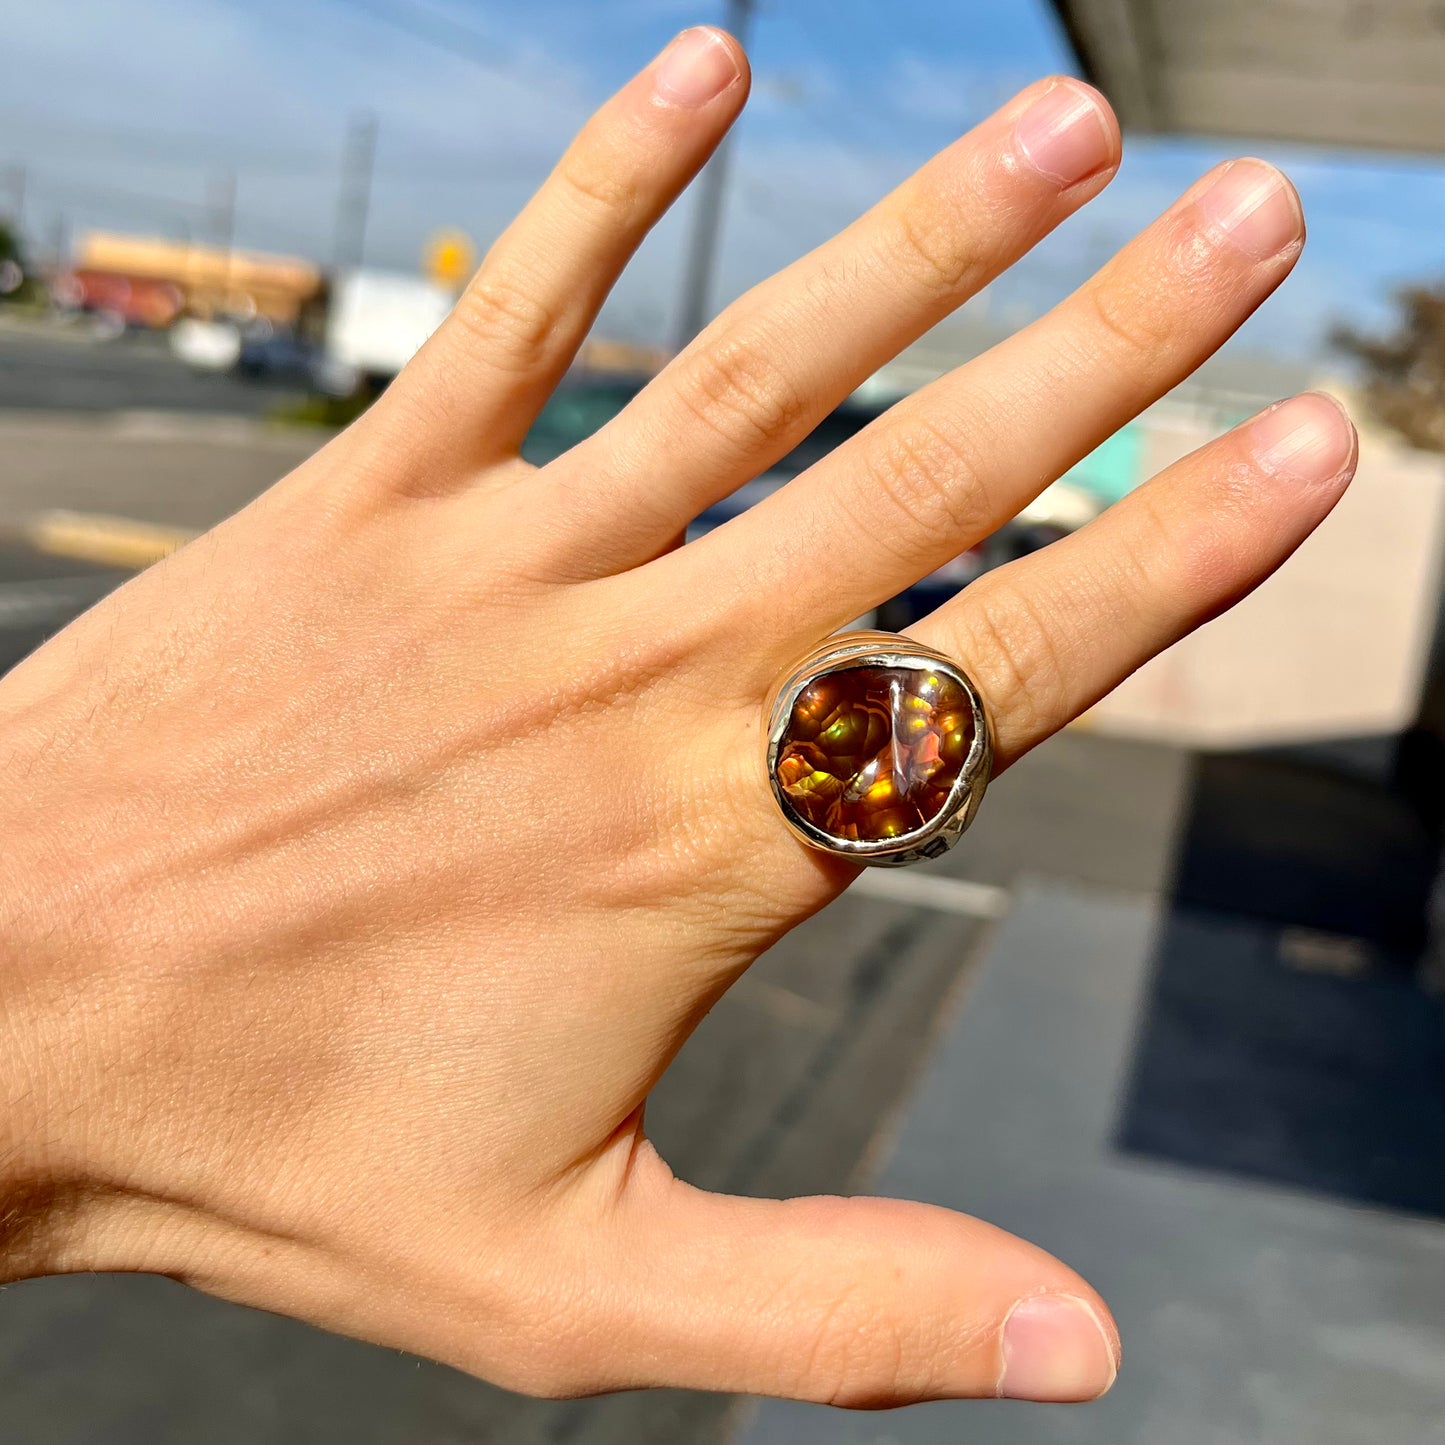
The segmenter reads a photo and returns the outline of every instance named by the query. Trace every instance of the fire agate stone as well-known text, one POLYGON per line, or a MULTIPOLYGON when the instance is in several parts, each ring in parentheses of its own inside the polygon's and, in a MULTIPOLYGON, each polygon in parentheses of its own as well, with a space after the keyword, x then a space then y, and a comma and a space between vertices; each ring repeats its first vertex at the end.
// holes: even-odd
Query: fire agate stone
POLYGON ((962 687, 952 678, 927 668, 861 666, 838 669, 810 682, 796 697, 777 756, 776 773, 782 792, 797 815, 825 833, 849 841, 884 840, 911 833, 934 819, 945 805, 967 758, 973 735, 972 711, 962 687))

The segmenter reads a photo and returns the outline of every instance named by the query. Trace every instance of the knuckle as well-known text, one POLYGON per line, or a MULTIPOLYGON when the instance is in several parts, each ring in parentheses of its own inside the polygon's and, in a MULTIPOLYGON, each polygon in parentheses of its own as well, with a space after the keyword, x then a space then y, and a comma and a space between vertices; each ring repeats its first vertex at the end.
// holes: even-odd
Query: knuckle
POLYGON ((918 417, 883 433, 878 443, 864 452, 865 483, 917 534, 932 541, 942 534, 959 538, 976 530, 980 524, 980 488, 973 447, 959 426, 936 418, 918 417))
POLYGON ((960 244, 957 225, 901 206, 893 216, 884 247, 890 267, 898 270, 928 295, 952 294, 963 286, 972 269, 972 258, 960 244))
POLYGON ((558 322, 557 315, 526 286, 504 276, 483 272, 466 288, 453 314, 474 345, 485 350, 489 358, 520 371, 530 369, 541 357, 558 322))
POLYGON ((1168 217, 1144 250, 1130 249, 1086 285, 1082 293, 1093 328, 1131 359, 1170 350, 1217 328, 1238 304, 1241 281, 1248 273, 1236 252, 1198 230, 1187 216, 1168 217))
POLYGON ((875 1305, 855 1290, 846 1290, 827 1306, 814 1328, 811 1342, 803 1357, 803 1367, 796 1394, 842 1408, 876 1408, 894 1403, 914 1393, 907 1362, 917 1352, 896 1314, 875 1305))
POLYGON ((1136 575, 1130 579, 1137 587, 1147 586, 1146 558, 1168 557, 1174 553, 1178 542, 1177 529, 1170 520, 1159 496, 1157 488, 1147 485, 1137 490, 1135 495, 1138 521, 1138 532, 1135 546, 1126 551, 1127 564, 1136 570, 1136 575))
POLYGON ((993 717, 1028 747, 1053 731, 1059 723, 1064 690, 1062 664, 1048 622, 1026 594, 1012 586, 980 587, 970 601, 967 625, 968 655, 986 692, 993 717))
POLYGON ((679 375, 676 393, 683 406, 713 432, 745 447, 773 441, 796 431, 806 419, 807 409, 799 390, 759 340, 738 337, 702 349, 679 375))
POLYGON ((1168 305, 1157 304, 1155 298, 1142 294, 1138 288, 1106 276, 1096 279, 1085 291, 1090 320, 1108 343, 1132 357, 1152 355, 1167 345, 1177 330, 1178 318, 1168 305))
POLYGON ((1129 559, 1133 595, 1141 599, 1158 598, 1167 577, 1186 595, 1200 597, 1216 594, 1238 570, 1238 539, 1241 531, 1249 531, 1247 514, 1259 491, 1245 466, 1242 477, 1229 475, 1213 479, 1211 507, 1184 510, 1169 504, 1168 489, 1150 484, 1139 489, 1130 500, 1138 503, 1138 538, 1129 559))
POLYGON ((569 198, 585 209, 594 209, 610 215, 629 215, 638 205, 640 190, 637 176, 620 168, 565 158, 558 166, 555 178, 569 198))

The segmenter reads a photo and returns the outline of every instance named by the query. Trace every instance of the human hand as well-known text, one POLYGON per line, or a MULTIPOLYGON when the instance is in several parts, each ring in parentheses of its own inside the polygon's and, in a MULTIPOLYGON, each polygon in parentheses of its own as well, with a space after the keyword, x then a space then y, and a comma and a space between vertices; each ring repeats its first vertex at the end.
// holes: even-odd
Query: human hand
MULTIPOLYGON (((877 1406, 946 1395, 1089 1399, 1113 1380, 1118 1340, 1103 1302, 1070 1268, 998 1229, 933 1207, 877 1199, 746 1200, 706 1194, 672 1177, 641 1129, 646 1095, 706 1009, 764 948, 848 884, 850 867, 801 848, 776 813, 760 756, 760 711, 770 684, 795 655, 994 530, 1060 472, 1200 364, 1287 274, 1303 240, 1294 192, 1259 161, 1216 169, 1052 314, 911 398, 768 500, 690 547, 672 545, 690 518, 780 457, 867 376, 1105 186, 1118 161, 1118 130, 1102 99, 1073 80, 1034 84, 839 236, 735 303, 611 425, 540 472, 516 451, 628 256, 742 107, 746 66, 730 40, 693 30, 602 109, 487 260, 451 318, 368 415, 247 509, 106 600, 0 683, 0 978, 0 1273, 144 1269, 544 1394, 666 1383, 877 1406)), ((1002 768, 1277 567, 1338 499, 1355 464, 1352 428, 1326 398, 1291 401, 1183 460, 1077 535, 983 578, 913 630, 967 666, 991 709, 1002 768)))

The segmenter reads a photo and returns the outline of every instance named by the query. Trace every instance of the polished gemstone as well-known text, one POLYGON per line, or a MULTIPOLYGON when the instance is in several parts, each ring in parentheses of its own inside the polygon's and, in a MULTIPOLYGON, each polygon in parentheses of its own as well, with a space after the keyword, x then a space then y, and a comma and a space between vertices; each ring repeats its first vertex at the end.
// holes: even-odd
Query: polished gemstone
POLYGON ((973 716, 967 695, 954 678, 928 668, 859 666, 841 668, 813 680, 799 692, 792 707, 775 763, 778 784, 795 814, 830 836, 849 841, 887 840, 914 832, 937 817, 946 804, 966 760, 973 738, 973 716))

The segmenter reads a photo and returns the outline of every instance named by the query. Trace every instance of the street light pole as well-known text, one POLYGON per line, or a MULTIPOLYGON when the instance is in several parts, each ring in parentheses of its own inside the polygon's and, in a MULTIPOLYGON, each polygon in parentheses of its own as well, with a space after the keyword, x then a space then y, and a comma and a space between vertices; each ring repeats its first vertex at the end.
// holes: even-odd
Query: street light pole
POLYGON ((377 135, 377 120, 373 114, 360 114, 352 119, 348 132, 344 155, 334 243, 333 264, 337 274, 362 264, 371 192, 377 135))
MULTIPOLYGON (((703 328, 710 316, 710 306, 731 142, 726 137, 713 155, 698 181, 690 244, 684 267, 676 341, 677 350, 682 350, 703 328)), ((756 0, 728 0, 725 27, 744 47, 756 0)))
POLYGON ((50 236, 50 247, 54 271, 57 276, 66 270, 68 258, 70 229, 68 217, 63 213, 57 212, 52 222, 50 236))

